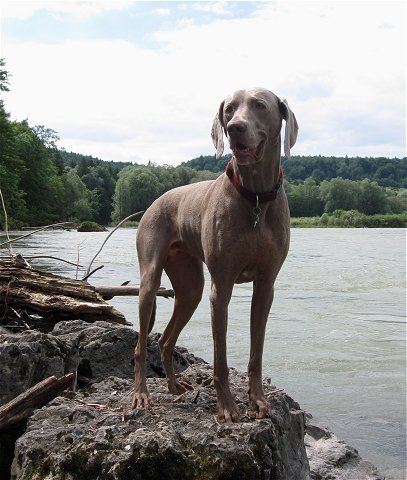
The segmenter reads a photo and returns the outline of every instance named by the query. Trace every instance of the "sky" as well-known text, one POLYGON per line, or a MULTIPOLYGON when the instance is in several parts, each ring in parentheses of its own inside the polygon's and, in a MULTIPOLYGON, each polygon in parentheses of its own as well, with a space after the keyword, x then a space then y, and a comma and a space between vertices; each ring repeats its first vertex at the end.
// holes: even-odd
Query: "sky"
POLYGON ((0 1, 0 57, 5 59, 10 78, 10 91, 1 95, 12 120, 27 120, 31 126, 42 125, 59 133, 59 148, 107 160, 176 165, 196 157, 215 153, 210 134, 213 119, 222 100, 234 91, 242 88, 263 87, 286 99, 299 124, 299 136, 291 154, 296 155, 371 156, 406 157, 406 6, 404 2, 382 1, 278 1, 274 2, 212 1, 31 1, 0 1))

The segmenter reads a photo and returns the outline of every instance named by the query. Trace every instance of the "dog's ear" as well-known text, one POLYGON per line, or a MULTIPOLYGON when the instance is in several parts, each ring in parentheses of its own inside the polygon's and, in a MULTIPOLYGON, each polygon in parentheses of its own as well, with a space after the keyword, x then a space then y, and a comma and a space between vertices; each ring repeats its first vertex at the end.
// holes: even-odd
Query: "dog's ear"
POLYGON ((220 106, 218 111, 215 116, 212 127, 211 134, 214 145, 216 149, 216 159, 220 158, 224 150, 223 133, 224 128, 223 115, 223 110, 224 102, 222 102, 220 106))
POLYGON ((290 159, 290 150, 294 145, 296 141, 298 132, 298 126, 296 118, 294 114, 291 110, 286 100, 284 99, 279 99, 280 101, 279 107, 282 116, 286 122, 284 140, 284 153, 287 159, 290 159))

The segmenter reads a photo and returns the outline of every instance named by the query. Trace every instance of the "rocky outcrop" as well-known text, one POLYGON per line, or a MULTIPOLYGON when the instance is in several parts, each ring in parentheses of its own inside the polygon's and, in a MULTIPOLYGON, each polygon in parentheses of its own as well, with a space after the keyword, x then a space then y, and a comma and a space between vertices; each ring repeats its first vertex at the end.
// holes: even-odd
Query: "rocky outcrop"
POLYGON ((306 428, 305 444, 310 466, 311 476, 311 480, 383 480, 386 478, 379 473, 376 467, 369 462, 363 460, 355 449, 336 437, 337 436, 327 429, 312 423, 312 419, 308 418, 306 428))
POLYGON ((216 398, 212 380, 212 369, 206 365, 198 364, 190 367, 181 374, 181 379, 193 385, 194 389, 177 398, 168 393, 165 380, 157 378, 149 380, 149 387, 155 402, 152 411, 136 411, 129 409, 133 382, 116 377, 110 377, 69 398, 57 398, 46 407, 36 412, 30 421, 26 433, 17 441, 12 473, 15 479, 70 478, 77 480, 102 478, 107 480, 130 479, 269 479, 308 479, 309 469, 304 443, 304 414, 293 400, 270 385, 265 385, 273 411, 272 420, 252 421, 245 415, 246 379, 244 375, 236 371, 231 371, 231 383, 243 416, 241 423, 231 425, 219 424, 215 417, 216 398))
POLYGON ((311 424, 297 403, 282 391, 265 381, 265 388, 273 413, 272 419, 253 421, 246 415, 247 379, 245 374, 231 369, 230 380, 242 418, 242 423, 229 425, 219 424, 216 419, 216 400, 211 366, 179 347, 175 354, 175 365, 181 379, 195 388, 178 397, 168 393, 159 354, 157 334, 150 337, 148 345, 149 387, 155 403, 151 411, 131 410, 130 406, 133 380, 133 350, 138 336, 132 329, 103 322, 88 324, 80 321, 60 322, 49 335, 31 331, 16 335, 0 333, 0 405, 48 375, 60 376, 76 370, 87 386, 76 392, 67 392, 34 413, 27 424, 0 435, 0 479, 8 480, 72 479, 76 480, 179 479, 207 480, 214 479, 278 479, 283 480, 310 479, 314 480, 345 479, 377 480, 382 479, 373 466, 362 460, 357 453, 326 430, 311 424))
MULTIPOLYGON (((134 349, 139 335, 131 328, 100 321, 90 324, 80 320, 57 323, 52 332, 47 334, 31 330, 16 334, 0 332, 0 406, 48 376, 54 375, 58 377, 70 372, 78 372, 79 379, 98 380, 113 375, 124 378, 133 378, 134 364, 134 349)), ((147 377, 164 376, 157 341, 160 334, 152 334, 148 340, 148 352, 147 377)), ((204 361, 189 353, 185 348, 177 347, 174 354, 174 364, 177 374, 192 364, 204 361)))

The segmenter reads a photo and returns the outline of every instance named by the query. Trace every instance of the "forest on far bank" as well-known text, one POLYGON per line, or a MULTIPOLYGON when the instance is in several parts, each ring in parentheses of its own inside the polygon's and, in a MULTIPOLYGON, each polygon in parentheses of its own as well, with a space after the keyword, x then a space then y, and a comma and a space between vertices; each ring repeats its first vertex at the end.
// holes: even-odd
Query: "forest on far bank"
MULTIPOLYGON (((176 167, 156 165, 150 162, 146 165, 108 161, 58 149, 58 136, 55 131, 44 126, 31 126, 27 120, 12 122, 3 102, 0 98, 0 188, 6 209, 0 207, 0 227, 5 230, 7 213, 7 225, 9 229, 27 226, 40 226, 63 221, 81 222, 88 220, 104 225, 115 223, 131 214, 145 209, 161 194, 175 187, 209 179, 214 179, 223 172, 230 155, 226 155, 218 161, 212 156, 200 156, 176 167)), ((326 217, 342 211, 357 212, 345 218, 355 218, 359 215, 400 215, 407 211, 407 181, 406 158, 349 158, 313 156, 294 156, 289 160, 282 158, 285 177, 284 185, 287 193, 292 217, 326 217)), ((0 59, 0 92, 8 90, 8 75, 4 68, 4 61, 0 59)), ((346 217, 337 213, 335 219, 346 217)))
MULTIPOLYGON (((17 155, 4 160, 4 149, 0 150, 0 184, 8 215, 9 229, 24 226, 38 226, 61 221, 80 222, 90 220, 105 225, 117 222, 135 212, 144 210, 161 194, 175 187, 218 177, 222 171, 199 170, 191 167, 199 158, 175 167, 169 166, 124 164, 60 150, 55 145, 57 138, 55 132, 41 127, 30 127, 27 122, 11 122, 7 125, 14 142, 13 150, 17 155), (15 160, 14 167, 11 158, 15 160)), ((364 215, 391 214, 400 214, 407 211, 407 189, 403 187, 406 178, 401 175, 404 159, 386 159, 381 163, 375 158, 334 158, 322 161, 318 176, 314 173, 302 180, 303 172, 318 170, 315 157, 295 157, 288 161, 283 160, 285 175, 284 185, 288 198, 292 217, 324 217, 323 225, 328 226, 327 216, 339 211, 353 211, 364 215), (358 173, 359 179, 353 180, 345 176, 334 176, 345 162, 349 162, 358 173), (379 182, 371 179, 377 177, 377 172, 384 164, 388 175, 379 182), (393 186, 383 186, 382 183, 392 183, 393 186), (291 161, 293 165, 292 171, 288 166, 291 161)), ((393 219, 393 223, 379 222, 376 226, 402 226, 393 219)), ((0 132, 3 139, 4 118, 0 109, 0 132)), ((226 156, 220 159, 219 164, 226 164, 230 157, 226 156)), ((4 214, 0 210, 0 225, 4 226, 4 214)), ((333 218, 337 223, 341 217, 337 214, 333 218)), ((346 219, 362 218, 348 215, 346 219)), ((352 226, 347 219, 344 226, 352 226)))

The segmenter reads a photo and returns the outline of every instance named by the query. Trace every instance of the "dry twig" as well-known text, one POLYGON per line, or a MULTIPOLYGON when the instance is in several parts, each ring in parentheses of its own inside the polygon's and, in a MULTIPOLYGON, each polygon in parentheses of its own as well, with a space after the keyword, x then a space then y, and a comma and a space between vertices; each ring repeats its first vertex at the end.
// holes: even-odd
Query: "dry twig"
MULTIPOLYGON (((13 257, 13 253, 10 239, 8 229, 8 218, 4 200, 1 189, 0 190, 0 197, 4 214, 5 231, 8 241, 9 249, 9 256, 12 257, 13 257)), ((1 243, 0 246, 2 245, 1 243)))
POLYGON ((90 274, 90 270, 93 263, 102 250, 104 246, 112 234, 125 222, 136 216, 140 215, 144 213, 145 212, 141 211, 128 216, 124 219, 111 231, 102 244, 100 248, 96 254, 92 259, 87 270, 85 275, 84 278, 89 278, 90 274))
POLYGON ((28 233, 12 239, 8 239, 8 241, 0 243, 0 247, 7 244, 11 244, 11 243, 27 237, 33 234, 46 229, 64 225, 71 224, 74 222, 61 222, 54 224, 45 226, 32 231, 28 233))

